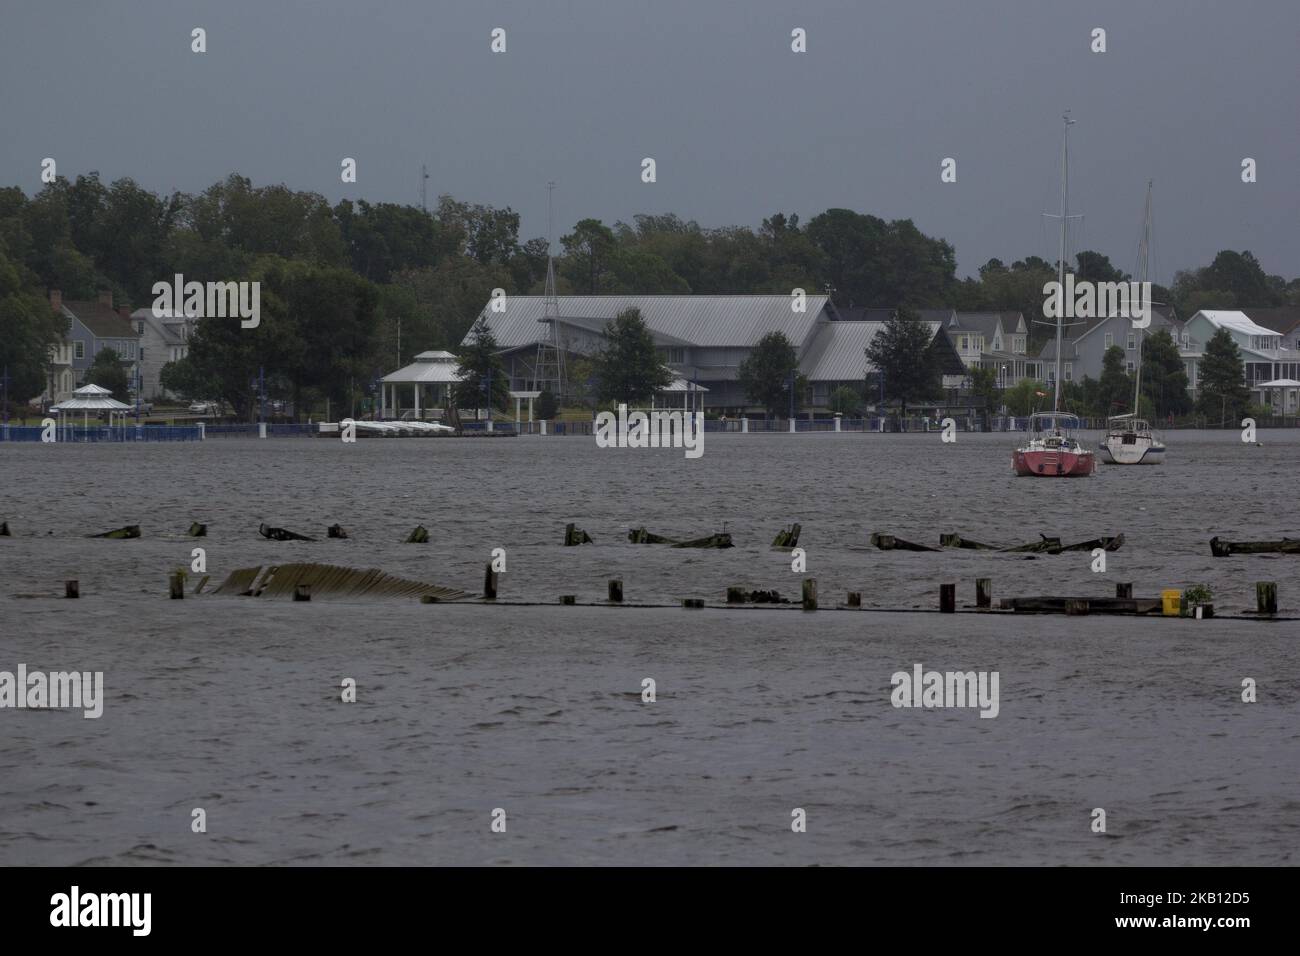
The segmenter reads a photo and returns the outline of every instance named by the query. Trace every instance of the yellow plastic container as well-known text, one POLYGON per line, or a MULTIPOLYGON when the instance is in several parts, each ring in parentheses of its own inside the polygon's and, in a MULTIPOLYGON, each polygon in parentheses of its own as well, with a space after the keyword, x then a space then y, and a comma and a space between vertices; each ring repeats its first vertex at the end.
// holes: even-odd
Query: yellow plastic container
POLYGON ((1181 616, 1181 607, 1182 591, 1175 589, 1166 589, 1161 591, 1162 599, 1162 614, 1165 616, 1181 616))

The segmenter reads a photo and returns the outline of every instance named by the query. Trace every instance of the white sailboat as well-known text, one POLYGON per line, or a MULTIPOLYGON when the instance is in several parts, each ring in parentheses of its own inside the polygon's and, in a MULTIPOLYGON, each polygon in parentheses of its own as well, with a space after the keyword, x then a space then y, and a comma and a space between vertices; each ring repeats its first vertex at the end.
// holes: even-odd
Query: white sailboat
MULTIPOLYGON (((1107 434, 1101 445, 1102 459, 1105 463, 1118 465, 1159 464, 1163 462, 1166 452, 1165 442, 1140 415, 1142 352, 1145 330, 1136 328, 1137 348, 1133 413, 1110 417, 1107 422, 1107 434)), ((1145 208, 1143 236, 1140 244, 1139 281, 1145 283, 1148 279, 1149 250, 1151 226, 1151 184, 1149 180, 1145 208)))

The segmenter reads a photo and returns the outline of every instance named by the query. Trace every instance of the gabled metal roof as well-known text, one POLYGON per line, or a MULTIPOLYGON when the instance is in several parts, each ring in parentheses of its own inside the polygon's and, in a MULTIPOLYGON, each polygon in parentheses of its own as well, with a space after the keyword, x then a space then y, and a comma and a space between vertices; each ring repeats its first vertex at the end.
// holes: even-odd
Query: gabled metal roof
MULTIPOLYGON (((787 294, 773 295, 615 295, 558 297, 558 319, 583 328, 599 328, 628 308, 637 307, 657 340, 699 347, 752 347, 767 333, 780 330, 798 349, 805 344, 817 319, 829 313, 827 295, 807 295, 805 312, 792 311, 792 297, 787 294)), ((508 296, 504 312, 494 312, 486 305, 479 317, 486 320, 501 349, 511 349, 534 344, 547 333, 547 324, 537 321, 543 317, 545 301, 543 296, 508 296)))
MULTIPOLYGON (((841 321, 820 322, 815 336, 799 363, 799 369, 811 382, 826 381, 851 381, 864 380, 869 371, 876 371, 868 364, 865 354, 866 347, 886 323, 878 321, 841 321)), ((922 324, 929 328, 933 337, 940 329, 942 322, 922 320, 922 324)))

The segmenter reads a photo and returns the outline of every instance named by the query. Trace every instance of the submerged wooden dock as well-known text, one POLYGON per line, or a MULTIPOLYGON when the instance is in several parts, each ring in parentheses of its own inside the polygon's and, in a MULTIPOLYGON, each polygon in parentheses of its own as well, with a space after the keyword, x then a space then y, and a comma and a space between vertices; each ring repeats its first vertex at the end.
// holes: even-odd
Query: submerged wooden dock
POLYGON ((462 590, 401 578, 376 569, 359 569, 336 565, 313 563, 296 563, 281 565, 256 566, 233 570, 223 583, 211 592, 215 594, 304 600, 303 593, 312 598, 365 599, 378 598, 434 598, 438 601, 456 601, 476 596, 462 590))

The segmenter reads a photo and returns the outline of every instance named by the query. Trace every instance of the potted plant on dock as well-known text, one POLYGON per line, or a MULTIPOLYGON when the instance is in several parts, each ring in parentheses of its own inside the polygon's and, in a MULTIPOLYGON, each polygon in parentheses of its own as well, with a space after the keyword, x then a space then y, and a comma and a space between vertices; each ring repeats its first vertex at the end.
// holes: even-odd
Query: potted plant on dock
POLYGON ((1212 600, 1213 596, 1212 591, 1208 586, 1197 584, 1184 589, 1182 597, 1182 616, 1198 618, 1213 618, 1214 612, 1212 600))

